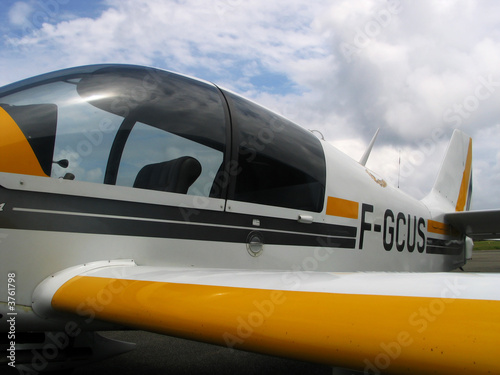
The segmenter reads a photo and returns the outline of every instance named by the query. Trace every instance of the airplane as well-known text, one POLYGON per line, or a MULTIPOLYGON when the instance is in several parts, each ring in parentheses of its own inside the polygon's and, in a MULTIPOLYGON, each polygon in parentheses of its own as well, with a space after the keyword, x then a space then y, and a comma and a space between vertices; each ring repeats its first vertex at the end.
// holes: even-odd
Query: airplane
POLYGON ((421 201, 407 195, 366 167, 374 139, 360 161, 354 160, 314 134, 263 107, 213 83, 154 68, 130 65, 104 64, 64 69, 0 87, 0 278, 0 330, 3 337, 1 363, 24 374, 67 369, 129 351, 134 345, 102 337, 98 331, 139 329, 233 348, 331 365, 337 372, 356 370, 368 374, 500 374, 500 301, 499 274, 450 273, 472 257, 473 240, 500 236, 500 210, 470 211, 472 184, 472 139, 460 130, 454 131, 436 182, 428 195, 421 201))

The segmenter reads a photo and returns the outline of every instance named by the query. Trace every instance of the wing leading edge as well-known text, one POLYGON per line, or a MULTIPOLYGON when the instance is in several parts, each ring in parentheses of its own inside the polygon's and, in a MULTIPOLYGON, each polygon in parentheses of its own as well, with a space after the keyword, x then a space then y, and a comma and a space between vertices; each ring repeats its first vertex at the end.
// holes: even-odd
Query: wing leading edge
POLYGON ((47 318, 56 317, 61 311, 77 314, 89 320, 100 319, 136 328, 240 349, 322 363, 374 373, 421 373, 454 374, 464 372, 471 374, 496 373, 500 371, 496 350, 500 344, 500 291, 490 287, 500 282, 500 275, 461 274, 361 273, 277 272, 196 269, 181 269, 137 266, 132 262, 98 262, 63 272, 47 279, 35 290, 33 308, 36 313, 47 318))

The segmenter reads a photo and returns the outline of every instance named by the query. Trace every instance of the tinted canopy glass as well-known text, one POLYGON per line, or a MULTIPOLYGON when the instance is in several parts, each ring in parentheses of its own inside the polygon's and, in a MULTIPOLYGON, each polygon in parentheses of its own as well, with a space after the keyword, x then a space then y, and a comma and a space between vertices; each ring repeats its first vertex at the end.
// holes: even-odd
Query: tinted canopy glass
POLYGON ((46 175, 85 181, 185 193, 208 196, 213 188, 214 177, 223 163, 226 140, 226 115, 222 96, 215 86, 179 75, 154 69, 132 66, 108 65, 70 69, 38 77, 3 88, 0 92, 0 106, 10 117, 11 122, 23 132, 46 175))
POLYGON ((326 174, 325 159, 321 143, 315 136, 306 130, 266 109, 239 96, 225 92, 230 101, 235 146, 238 160, 241 171, 237 176, 232 198, 242 201, 318 212, 322 210, 324 198, 326 174))

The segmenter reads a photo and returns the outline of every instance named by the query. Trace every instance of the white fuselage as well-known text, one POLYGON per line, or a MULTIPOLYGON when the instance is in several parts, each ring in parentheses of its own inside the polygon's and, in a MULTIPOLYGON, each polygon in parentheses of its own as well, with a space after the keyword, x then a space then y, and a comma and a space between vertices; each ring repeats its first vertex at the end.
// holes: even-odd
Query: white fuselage
POLYGON ((323 142, 327 166, 327 185, 323 211, 319 213, 248 203, 115 186, 23 175, 0 173, 0 203, 5 204, 0 215, 4 216, 0 230, 0 275, 16 272, 17 304, 30 308, 33 291, 41 281, 60 270, 89 262, 116 259, 134 259, 138 265, 180 267, 289 271, 290 284, 299 279, 304 271, 410 271, 414 272, 447 271, 465 264, 465 257, 460 237, 453 240, 429 228, 430 213, 426 206, 387 184, 372 173, 328 144, 323 142), (252 234, 258 234, 258 254, 251 253, 248 243, 252 234), (358 212, 345 214, 334 205, 342 201, 349 208, 358 208, 358 212))

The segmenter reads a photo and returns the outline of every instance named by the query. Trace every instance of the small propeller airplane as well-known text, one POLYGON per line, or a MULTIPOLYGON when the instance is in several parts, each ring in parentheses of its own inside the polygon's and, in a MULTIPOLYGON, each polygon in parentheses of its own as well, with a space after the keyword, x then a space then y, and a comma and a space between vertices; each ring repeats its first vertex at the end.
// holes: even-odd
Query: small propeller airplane
POLYGON ((450 273, 472 257, 473 239, 494 238, 500 235, 500 210, 469 212, 472 187, 472 139, 455 129, 432 192, 419 201, 394 188, 366 167, 373 141, 361 161, 355 161, 308 131, 243 97, 210 83, 158 69, 127 65, 92 65, 48 73, 0 88, 0 286, 0 329, 3 341, 1 362, 26 374, 69 368, 131 350, 133 344, 103 338, 98 330, 138 329, 245 350, 327 364, 339 369, 351 369, 370 374, 500 374, 500 274, 450 273))

